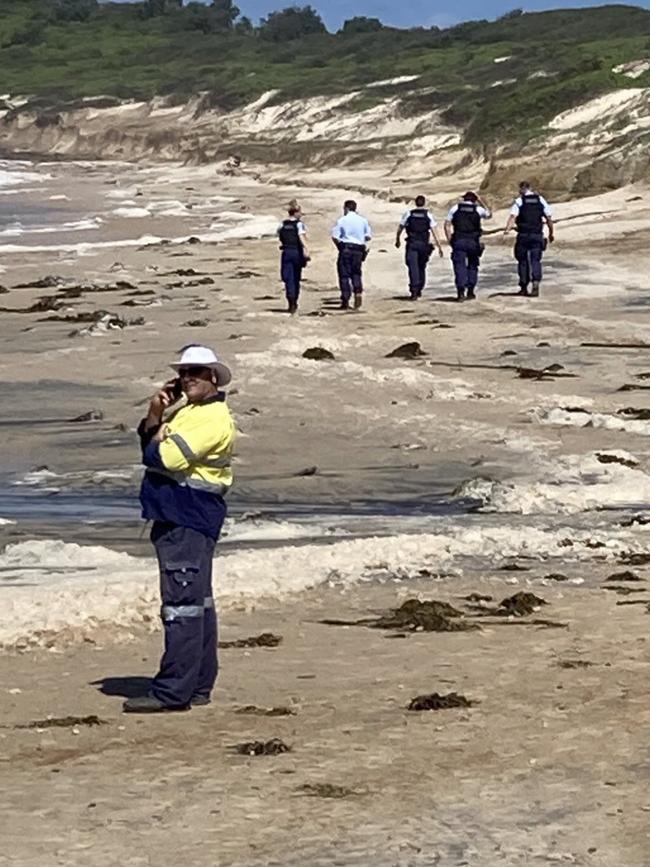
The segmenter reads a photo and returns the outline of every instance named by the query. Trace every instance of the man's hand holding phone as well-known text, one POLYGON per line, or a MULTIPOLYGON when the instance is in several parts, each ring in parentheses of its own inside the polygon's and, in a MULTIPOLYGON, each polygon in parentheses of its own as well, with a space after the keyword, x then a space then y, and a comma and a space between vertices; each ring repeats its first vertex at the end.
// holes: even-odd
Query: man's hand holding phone
POLYGON ((152 398, 150 402, 150 416, 157 416, 161 419, 164 410, 177 401, 182 395, 182 389, 180 379, 176 378, 167 382, 152 398))

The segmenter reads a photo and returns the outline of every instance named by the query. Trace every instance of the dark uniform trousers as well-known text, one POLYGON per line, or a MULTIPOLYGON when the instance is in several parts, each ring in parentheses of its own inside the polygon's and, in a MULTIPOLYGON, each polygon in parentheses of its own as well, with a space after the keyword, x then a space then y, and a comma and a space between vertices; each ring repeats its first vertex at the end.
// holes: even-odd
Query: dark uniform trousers
POLYGON ((452 239, 452 250, 451 257, 454 270, 455 282, 457 293, 462 294, 467 290, 473 293, 478 281, 478 275, 481 253, 481 247, 480 242, 477 238, 469 236, 457 236, 452 239))
POLYGON ((409 288, 410 292, 413 297, 419 297, 426 285, 426 271, 431 253, 431 246, 428 242, 420 241, 407 241, 405 253, 405 261, 408 269, 409 279, 409 288))
POLYGON ((337 263, 337 268, 341 298, 342 302, 349 302, 352 292, 356 294, 363 292, 362 275, 365 248, 357 244, 346 244, 342 243, 339 247, 339 253, 337 263))
POLYGON ((284 282, 287 301, 291 304, 296 304, 299 298, 304 260, 303 251, 297 248, 287 248, 282 250, 281 259, 281 280, 284 282))
POLYGON ((542 282, 542 259, 544 248, 544 236, 540 233, 520 233, 517 237, 514 248, 514 255, 518 263, 519 286, 523 289, 527 288, 530 282, 542 282))
POLYGON ((159 670, 152 683, 151 693, 166 705, 174 707, 188 705, 194 695, 209 697, 217 677, 217 619, 212 592, 212 562, 216 541, 211 537, 192 529, 164 522, 155 521, 151 531, 151 540, 155 548, 160 568, 161 613, 164 629, 164 651, 159 670))

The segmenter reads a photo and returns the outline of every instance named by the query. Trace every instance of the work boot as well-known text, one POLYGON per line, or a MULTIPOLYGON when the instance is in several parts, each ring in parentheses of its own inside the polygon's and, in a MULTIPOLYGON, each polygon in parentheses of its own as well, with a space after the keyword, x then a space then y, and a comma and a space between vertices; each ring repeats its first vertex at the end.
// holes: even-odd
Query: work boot
POLYGON ((340 305, 339 309, 344 310, 348 310, 349 308, 349 300, 342 300, 340 304, 340 305))
POLYGON ((534 281, 532 284, 531 296, 534 297, 539 297, 539 290, 540 286, 539 282, 534 281))
POLYGON ((298 307, 296 302, 290 302, 288 306, 288 313, 291 315, 295 315, 297 312, 298 307))
POLYGON ((355 293, 354 298, 354 309, 360 309, 362 306, 362 293, 355 293))
POLYGON ((473 289, 469 289, 467 290, 467 294, 466 296, 467 300, 474 300, 476 297, 475 293, 473 289))
POLYGON ((517 294, 517 295, 522 296, 528 296, 528 292, 527 287, 520 287, 520 289, 517 294))
POLYGON ((457 302, 462 303, 465 299, 465 294, 463 290, 457 292, 457 302))
POLYGON ((166 705, 153 695, 136 697, 127 699, 123 704, 123 713, 159 713, 190 710, 189 705, 183 706, 172 706, 166 705))

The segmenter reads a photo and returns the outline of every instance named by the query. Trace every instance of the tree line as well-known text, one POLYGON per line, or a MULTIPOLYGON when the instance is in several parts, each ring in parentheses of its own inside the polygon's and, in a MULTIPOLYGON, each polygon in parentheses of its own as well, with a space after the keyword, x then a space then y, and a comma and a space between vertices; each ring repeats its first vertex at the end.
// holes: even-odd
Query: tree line
MULTIPOLYGON (((256 25, 247 16, 243 16, 233 0, 213 0, 209 3, 179 0, 144 0, 134 5, 136 13, 144 20, 167 16, 184 29, 198 30, 206 34, 233 31, 255 35, 273 42, 280 42, 328 32, 322 18, 312 6, 292 6, 272 12, 256 25)), ((111 6, 114 12, 122 3, 101 4, 96 0, 55 0, 49 6, 47 18, 53 22, 86 22, 111 6)), ((345 22, 339 32, 349 34, 370 33, 386 29, 379 19, 365 16, 355 16, 345 22)))

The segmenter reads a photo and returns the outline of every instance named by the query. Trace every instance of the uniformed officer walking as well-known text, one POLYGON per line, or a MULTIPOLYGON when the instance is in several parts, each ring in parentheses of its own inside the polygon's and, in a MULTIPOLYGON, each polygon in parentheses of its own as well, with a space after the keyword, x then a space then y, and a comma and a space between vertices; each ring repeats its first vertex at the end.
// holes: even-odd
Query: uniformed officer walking
POLYGON ((302 272, 310 257, 307 247, 307 232, 305 224, 301 221, 301 210, 299 204, 293 200, 288 209, 288 216, 278 228, 278 234, 281 252, 281 279, 284 283, 289 314, 293 315, 297 312, 302 278, 302 272))
POLYGON ((337 268, 341 300, 340 308, 344 310, 349 309, 352 294, 354 294, 354 309, 362 307, 362 295, 363 291, 362 268, 368 252, 367 243, 372 239, 372 232, 368 221, 357 213, 357 203, 353 200, 347 200, 343 207, 343 215, 334 226, 331 234, 333 242, 338 251, 337 268))
POLYGON ((408 269, 410 297, 414 300, 419 299, 426 284, 426 269, 434 247, 438 249, 439 257, 444 256, 436 230, 437 223, 432 215, 426 208, 426 200, 424 196, 420 195, 415 198, 415 208, 406 212, 403 216, 398 227, 395 246, 400 249, 402 232, 406 231, 405 263, 408 269))
POLYGON ((492 212, 482 198, 473 191, 467 191, 461 201, 451 208, 444 225, 445 235, 451 247, 451 256, 454 272, 457 297, 458 302, 475 299, 475 292, 477 284, 480 261, 483 251, 483 246, 480 240, 482 232, 482 220, 492 218, 492 212))
POLYGON ((520 291, 518 295, 528 296, 528 286, 533 282, 530 294, 533 298, 538 296, 542 275, 542 257, 547 243, 544 237, 544 222, 548 228, 548 243, 554 243, 554 228, 550 206, 542 196, 532 190, 528 181, 522 181, 519 186, 519 195, 513 204, 509 215, 504 234, 516 227, 517 237, 514 248, 514 254, 517 261, 520 291))
POLYGON ((127 699, 122 710, 131 713, 154 713, 189 709, 193 705, 208 705, 217 674, 217 620, 212 591, 212 557, 227 512, 224 497, 232 483, 231 460, 235 428, 221 389, 230 382, 231 373, 207 346, 193 345, 185 348, 179 362, 171 365, 178 375, 152 397, 148 413, 139 426, 143 463, 146 469, 140 492, 143 518, 152 521, 151 537, 159 563, 162 604, 161 615, 165 633, 164 654, 148 695, 127 699), (163 413, 184 395, 188 402, 163 424, 163 413))

